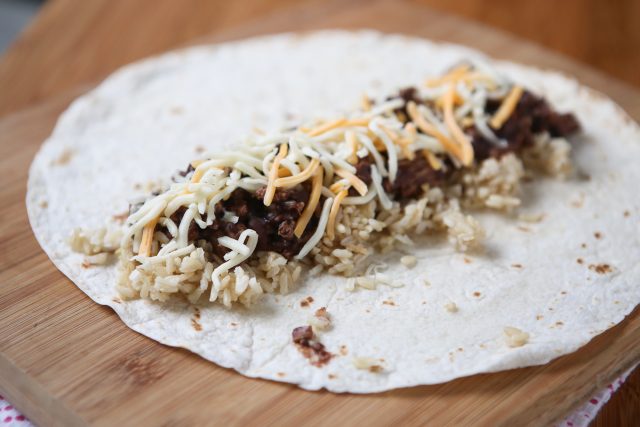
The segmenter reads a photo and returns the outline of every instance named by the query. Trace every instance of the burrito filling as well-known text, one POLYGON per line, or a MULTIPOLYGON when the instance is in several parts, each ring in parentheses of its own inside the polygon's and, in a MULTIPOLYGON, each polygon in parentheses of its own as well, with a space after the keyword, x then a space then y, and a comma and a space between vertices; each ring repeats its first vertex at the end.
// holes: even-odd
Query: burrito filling
POLYGON ((265 292, 288 292, 302 276, 324 272, 349 277, 347 286, 370 288, 390 280, 380 273, 370 257, 396 249, 404 252, 414 244, 415 236, 427 233, 445 233, 458 250, 464 251, 479 244, 483 234, 480 224, 468 213, 478 209, 511 210, 519 205, 518 192, 520 181, 536 171, 562 177, 571 171, 570 146, 565 138, 580 130, 575 116, 556 112, 546 101, 483 65, 462 64, 440 77, 376 101, 363 96, 361 108, 330 120, 313 122, 272 135, 257 134, 249 137, 241 149, 220 153, 194 161, 162 191, 131 207, 119 248, 118 289, 123 297, 165 301, 173 295, 185 295, 193 304, 204 298, 231 306, 234 302, 249 305, 265 292))

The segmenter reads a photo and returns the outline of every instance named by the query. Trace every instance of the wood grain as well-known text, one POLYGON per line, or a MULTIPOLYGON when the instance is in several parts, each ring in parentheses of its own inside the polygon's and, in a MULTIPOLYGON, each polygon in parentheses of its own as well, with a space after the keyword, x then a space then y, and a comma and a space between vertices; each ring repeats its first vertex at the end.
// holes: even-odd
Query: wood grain
POLYGON ((508 31, 512 33, 540 43, 545 46, 584 62, 640 87, 640 5, 638 0, 565 0, 561 1, 549 0, 528 1, 496 0, 411 0, 418 3, 431 6, 443 11, 455 13, 508 31))
MULTIPOLYGON (((26 174, 30 160, 66 105, 87 88, 70 83, 70 89, 55 92, 60 95, 23 112, 12 114, 0 121, 0 234, 0 377, 0 391, 40 425, 175 425, 216 424, 259 425, 277 422, 284 425, 315 424, 386 425, 396 423, 410 424, 503 425, 545 425, 562 416, 640 358, 640 314, 638 310, 623 323, 600 336, 579 351, 543 366, 467 378, 436 386, 417 387, 368 396, 342 395, 302 391, 287 385, 247 379, 213 365, 185 351, 165 347, 127 329, 110 309, 96 306, 52 266, 38 246, 29 229, 24 204, 26 174)), ((476 24, 467 24, 452 16, 436 12, 411 4, 380 1, 346 7, 336 1, 320 5, 284 7, 280 12, 239 27, 230 27, 205 40, 226 40, 259 33, 332 27, 370 27, 465 43, 502 57, 509 57, 522 62, 561 69, 610 94, 636 119, 640 118, 640 95, 629 86, 526 42, 476 24)), ((107 20, 111 9, 105 9, 102 18, 107 20)), ((108 66, 93 73, 108 72, 108 66)))

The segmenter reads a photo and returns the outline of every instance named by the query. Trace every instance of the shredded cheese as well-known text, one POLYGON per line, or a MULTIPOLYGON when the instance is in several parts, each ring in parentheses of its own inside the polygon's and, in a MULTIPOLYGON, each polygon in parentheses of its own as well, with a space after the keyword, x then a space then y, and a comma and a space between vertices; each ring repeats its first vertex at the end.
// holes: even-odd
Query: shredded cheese
POLYGON ((288 149, 287 144, 281 144, 279 151, 276 157, 275 157, 269 173, 267 188, 265 192, 264 200, 263 201, 265 206, 270 206, 276 191, 275 182, 277 178, 280 163, 283 158, 287 155, 288 149))
POLYGON ((432 153, 429 150, 425 149, 422 152, 429 164, 434 170, 438 170, 442 169, 443 166, 441 161, 432 153))
POLYGON ((461 148, 459 160, 461 161, 463 165, 468 166, 473 162, 474 156, 473 148, 469 139, 460 128, 457 123, 454 116, 453 109, 455 86, 451 84, 444 96, 443 102, 444 114, 444 121, 454 138, 461 148))
POLYGON ((425 120, 418 110, 416 104, 411 100, 407 105, 407 110, 412 120, 421 131, 436 138, 447 152, 460 161, 462 158, 462 151, 458 144, 448 138, 434 126, 425 120))
POLYGON ((351 164, 356 164, 358 161, 357 151, 358 149, 358 142, 355 135, 354 131, 347 131, 345 134, 345 138, 349 148, 350 153, 348 157, 347 156, 347 161, 351 164))
POLYGON ((333 198, 327 198, 324 203, 321 215, 316 230, 303 247, 295 258, 299 260, 305 257, 321 240, 327 226, 330 211, 332 207, 333 203, 333 198))
POLYGON ((156 217, 146 224, 142 230, 142 236, 140 245, 138 253, 138 256, 142 256, 146 257, 150 256, 154 233, 155 228, 158 221, 159 217, 156 217))
POLYGON ((370 111, 372 106, 371 101, 367 95, 365 94, 363 94, 361 98, 361 109, 366 112, 370 111))
POLYGON ((297 222, 294 231, 295 236, 299 238, 302 236, 318 204, 320 197, 322 188, 323 176, 323 168, 317 168, 312 180, 312 187, 309 199, 305 208, 297 222))
POLYGON ((359 178, 355 175, 349 172, 342 169, 336 169, 335 173, 342 178, 346 179, 356 190, 361 196, 365 196, 368 191, 367 185, 359 178))
POLYGON ((460 80, 460 79, 468 74, 470 70, 470 65, 465 63, 459 65, 455 67, 446 74, 441 77, 433 79, 429 79, 425 81, 425 87, 435 87, 447 83, 460 80))
POLYGON ((341 190, 336 196, 331 207, 327 227, 327 236, 331 241, 335 236, 335 224, 337 216, 339 211, 340 205, 344 199, 348 194, 348 190, 341 190))
POLYGON ((312 129, 306 131, 308 136, 313 137, 321 135, 331 130, 338 128, 352 126, 368 126, 369 120, 365 118, 361 119, 352 119, 348 120, 344 118, 340 118, 323 124, 312 129))
POLYGON ((494 129, 499 129, 510 116, 513 112, 523 93, 523 88, 519 86, 514 86, 506 97, 505 97, 500 106, 493 116, 489 122, 490 126, 494 129))
POLYGON ((298 174, 293 176, 281 178, 276 179, 274 183, 274 187, 291 187, 305 181, 311 177, 319 167, 320 163, 319 159, 312 159, 307 168, 298 174))

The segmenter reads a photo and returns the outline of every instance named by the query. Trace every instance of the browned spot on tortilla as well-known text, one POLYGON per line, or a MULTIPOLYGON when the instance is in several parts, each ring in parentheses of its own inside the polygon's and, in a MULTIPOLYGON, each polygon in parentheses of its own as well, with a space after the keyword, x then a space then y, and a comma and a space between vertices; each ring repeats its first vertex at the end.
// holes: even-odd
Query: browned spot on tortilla
POLYGON ((393 302, 395 301, 390 300, 386 300, 382 302, 384 303, 382 304, 387 305, 394 306, 397 305, 393 302))
POLYGON ((39 203, 40 208, 45 209, 48 207, 48 202, 45 200, 44 200, 39 203))
POLYGON ((236 322, 232 322, 231 321, 230 326, 235 327, 237 326, 237 323, 236 322))
POLYGON ((603 236, 601 232, 596 231, 595 233, 594 231, 594 237, 597 239, 601 239, 603 236))
POLYGON ((517 225, 517 229, 524 232, 531 232, 531 229, 525 226, 523 226, 519 225, 518 227, 517 225))
POLYGON ((576 263, 577 261, 577 263, 582 265, 584 262, 585 261, 581 258, 577 258, 576 263))
POLYGON ((626 217, 629 217, 630 215, 630 211, 626 210, 625 210, 623 214, 625 218, 626 217))
POLYGON ((473 294, 474 297, 480 297, 481 295, 481 293, 477 291, 474 291, 473 294))
POLYGON ((370 313, 370 310, 369 309, 365 309, 366 314, 367 313, 370 313))
POLYGON ((384 369, 382 366, 378 365, 373 365, 368 368, 369 372, 374 373, 379 373, 383 371, 384 369))
POLYGON ((119 304, 123 302, 117 297, 113 297, 115 298, 112 298, 112 302, 119 304))
POLYGON ((556 326, 561 326, 565 324, 559 321, 557 321, 556 324, 556 326))
POLYGON ((479 347, 483 349, 487 348, 486 347, 486 345, 482 343, 478 345, 480 346, 479 347))
POLYGON ((331 379, 336 379, 337 377, 337 375, 333 374, 328 374, 328 378, 331 379))
POLYGON ((464 257, 463 259, 464 263, 468 264, 472 263, 472 260, 467 257, 464 257))
POLYGON ((590 269, 588 270, 594 271, 599 274, 602 274, 611 273, 613 270, 611 266, 607 264, 590 264, 588 268, 590 269))
POLYGON ((124 223, 124 221, 128 218, 129 214, 129 212, 127 211, 119 214, 113 215, 112 218, 115 221, 119 223, 124 223))
POLYGON ((522 269, 523 267, 522 265, 518 263, 515 263, 510 265, 514 268, 522 269))
POLYGON ((169 109, 170 113, 174 115, 181 115, 184 111, 182 107, 178 106, 174 106, 169 109))
POLYGON ((138 183, 135 183, 133 186, 134 190, 141 190, 142 188, 142 184, 138 183))
POLYGON ((580 193, 579 198, 576 200, 572 200, 570 203, 571 206, 575 208, 580 208, 583 206, 584 202, 584 194, 582 193, 580 193))
POLYGON ((303 307, 308 307, 312 302, 313 304, 314 299, 310 296, 308 296, 308 297, 300 301, 300 306, 303 307))
POLYGON ((461 347, 460 347, 456 350, 459 352, 463 352, 465 350, 461 347))
POLYGON ((341 345, 339 349, 339 353, 344 356, 348 354, 348 349, 346 345, 341 345))
POLYGON ((197 154, 201 154, 205 152, 206 151, 204 147, 199 145, 197 146, 196 146, 194 150, 197 154))
POLYGON ((287 375, 283 372, 278 372, 276 375, 281 378, 285 377, 287 375))
POLYGON ((581 246, 583 248, 587 248, 587 244, 586 243, 582 243, 581 246))
POLYGON ((194 329, 199 332, 202 331, 202 325, 201 325, 198 320, 199 319, 199 315, 197 319, 194 314, 194 318, 191 319, 191 324, 194 329))
POLYGON ((565 295, 568 293, 565 291, 561 291, 561 295, 565 295))
POLYGON ((91 267, 92 265, 89 261, 85 259, 85 261, 84 259, 81 265, 81 267, 87 269, 91 267))
POLYGON ((67 148, 65 148, 62 152, 52 163, 53 165, 62 166, 68 164, 71 160, 74 154, 74 153, 71 149, 67 148))
POLYGON ((422 305, 426 305, 426 301, 422 301, 421 305, 422 303, 422 305))
POLYGON ((542 315, 536 315, 536 320, 540 320, 544 318, 544 316, 542 315))

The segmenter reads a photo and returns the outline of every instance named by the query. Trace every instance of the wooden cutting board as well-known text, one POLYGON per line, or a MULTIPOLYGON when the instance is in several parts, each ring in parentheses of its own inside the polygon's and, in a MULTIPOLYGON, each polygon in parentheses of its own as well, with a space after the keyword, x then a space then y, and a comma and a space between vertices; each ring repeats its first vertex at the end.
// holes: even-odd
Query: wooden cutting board
MULTIPOLYGON (((306 392, 289 385, 245 378, 234 372, 217 367, 184 350, 162 346, 126 328, 110 309, 96 305, 57 270, 39 248, 30 230, 24 204, 28 165, 67 103, 90 87, 77 87, 30 109, 0 119, 0 362, 0 392, 38 425, 193 425, 212 424, 255 425, 277 424, 386 425, 394 423, 442 425, 545 425, 563 417, 607 383, 640 360, 640 310, 575 353, 556 360, 547 365, 465 378, 441 385, 416 387, 372 395, 336 395, 324 392, 306 392)), ((339 1, 308 8, 295 8, 245 27, 233 29, 205 41, 218 41, 280 31, 338 27, 355 28, 368 27, 467 44, 497 57, 558 69, 577 76, 581 81, 612 96, 636 120, 640 119, 640 93, 631 87, 539 47, 488 28, 404 2, 377 1, 344 7, 339 1)))

